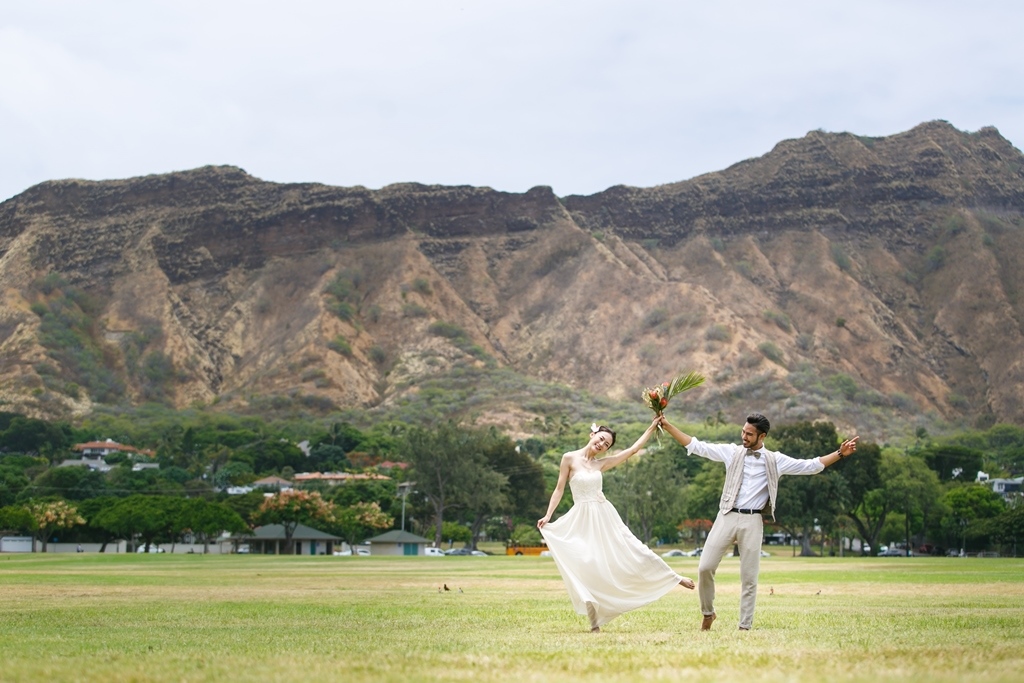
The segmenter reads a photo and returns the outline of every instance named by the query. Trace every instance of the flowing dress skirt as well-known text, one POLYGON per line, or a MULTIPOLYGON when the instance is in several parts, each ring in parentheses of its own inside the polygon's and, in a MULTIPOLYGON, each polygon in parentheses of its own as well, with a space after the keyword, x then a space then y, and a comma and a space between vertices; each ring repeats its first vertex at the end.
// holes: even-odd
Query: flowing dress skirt
POLYGON ((578 502, 562 517, 546 525, 540 530, 563 579, 576 613, 590 617, 591 627, 600 627, 619 615, 652 602, 669 592, 682 579, 657 555, 631 533, 612 504, 601 496, 602 500, 578 502))

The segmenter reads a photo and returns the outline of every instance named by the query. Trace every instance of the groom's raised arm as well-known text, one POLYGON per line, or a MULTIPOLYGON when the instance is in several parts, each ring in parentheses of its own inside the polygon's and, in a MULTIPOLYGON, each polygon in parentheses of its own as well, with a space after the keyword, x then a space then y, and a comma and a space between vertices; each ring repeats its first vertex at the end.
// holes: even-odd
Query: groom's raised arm
POLYGON ((662 415, 661 426, 674 438, 683 446, 688 447, 692 439, 690 435, 686 434, 673 425, 662 415))

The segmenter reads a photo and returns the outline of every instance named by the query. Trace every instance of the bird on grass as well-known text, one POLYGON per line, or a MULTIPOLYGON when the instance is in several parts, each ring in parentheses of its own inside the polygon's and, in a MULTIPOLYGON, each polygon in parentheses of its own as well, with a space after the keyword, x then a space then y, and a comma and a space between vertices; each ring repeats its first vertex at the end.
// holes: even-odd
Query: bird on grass
POLYGON ((446 583, 443 585, 443 589, 445 592, 449 592, 450 590, 446 583))

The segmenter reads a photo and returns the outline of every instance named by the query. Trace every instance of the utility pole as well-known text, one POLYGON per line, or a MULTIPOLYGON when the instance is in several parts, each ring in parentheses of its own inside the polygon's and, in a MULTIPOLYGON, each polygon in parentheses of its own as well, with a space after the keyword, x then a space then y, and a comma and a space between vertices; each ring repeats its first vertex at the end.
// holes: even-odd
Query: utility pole
POLYGON ((402 499, 402 505, 401 530, 405 532, 405 523, 406 499, 412 488, 415 482, 402 482, 398 484, 398 495, 400 495, 402 499))

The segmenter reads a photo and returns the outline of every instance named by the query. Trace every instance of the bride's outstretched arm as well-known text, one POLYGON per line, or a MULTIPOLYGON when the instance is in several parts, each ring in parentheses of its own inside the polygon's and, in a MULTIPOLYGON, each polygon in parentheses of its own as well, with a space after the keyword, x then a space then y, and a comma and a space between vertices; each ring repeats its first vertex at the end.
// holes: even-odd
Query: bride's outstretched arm
POLYGON ((559 471, 559 477, 555 488, 552 494, 546 514, 537 523, 537 528, 542 528, 549 521, 551 516, 561 500, 570 470, 571 460, 570 452, 562 455, 562 458, 559 471))
POLYGON ((660 423, 660 417, 656 417, 642 435, 630 447, 611 456, 604 457, 599 460, 601 471, 606 471, 620 464, 637 453, 643 446, 653 433, 660 423))

